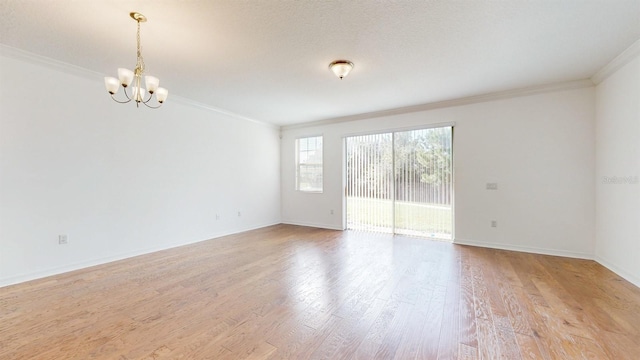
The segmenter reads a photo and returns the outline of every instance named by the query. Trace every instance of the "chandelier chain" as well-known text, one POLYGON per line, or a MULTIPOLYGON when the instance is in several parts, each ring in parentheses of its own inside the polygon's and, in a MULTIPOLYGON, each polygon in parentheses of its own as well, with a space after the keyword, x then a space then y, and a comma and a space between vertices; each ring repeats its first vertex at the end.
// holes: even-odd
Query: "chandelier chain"
POLYGON ((143 75, 145 68, 144 60, 141 51, 140 29, 140 20, 138 20, 137 23, 137 59, 136 70, 139 70, 139 75, 143 75))

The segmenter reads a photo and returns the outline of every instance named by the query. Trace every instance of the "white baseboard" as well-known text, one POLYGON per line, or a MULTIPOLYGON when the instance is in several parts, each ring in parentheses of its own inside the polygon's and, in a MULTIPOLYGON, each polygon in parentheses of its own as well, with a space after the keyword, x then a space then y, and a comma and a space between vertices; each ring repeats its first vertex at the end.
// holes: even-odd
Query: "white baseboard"
POLYGON ((594 260, 610 270, 631 283, 640 288, 640 277, 637 276, 627 271, 622 269, 606 259, 600 256, 596 255, 594 260))
POLYGON ((576 252, 557 249, 553 249, 533 247, 485 242, 456 238, 453 243, 456 244, 504 250, 516 251, 521 252, 565 257, 582 259, 593 260, 593 254, 576 252))
POLYGON ((262 228, 269 226, 280 224, 280 222, 271 223, 217 233, 206 239, 202 239, 173 244, 168 246, 150 248, 117 254, 112 256, 98 258, 51 268, 35 272, 18 275, 0 279, 0 288, 7 286, 56 275, 117 261, 151 253, 210 240, 226 236, 262 228))
POLYGON ((307 222, 303 222, 291 221, 283 220, 282 223, 284 224, 302 226, 318 228, 334 230, 340 230, 338 231, 346 230, 342 228, 334 225, 328 224, 315 223, 307 222))
MULTIPOLYGON (((218 233, 207 239, 197 240, 182 243, 163 247, 144 249, 91 260, 48 269, 36 272, 9 277, 0 279, 0 288, 6 286, 43 278, 108 263, 151 253, 209 240, 275 225, 280 224, 280 222, 276 222, 218 233)), ((465 239, 456 238, 453 242, 455 244, 522 252, 566 257, 583 259, 594 260, 628 281, 636 286, 640 287, 640 277, 630 273, 620 268, 601 256, 594 256, 590 254, 573 252, 563 250, 521 246, 482 242, 465 239)), ((332 225, 314 223, 307 223, 287 221, 283 221, 282 224, 294 225, 328 229, 341 231, 345 230, 332 225)))
POLYGON ((522 252, 565 257, 592 260, 607 268, 617 275, 623 278, 639 288, 640 286, 640 277, 629 272, 615 265, 611 262, 601 256, 584 253, 572 252, 563 250, 529 247, 482 242, 464 239, 455 239, 453 244, 465 245, 489 248, 522 252))

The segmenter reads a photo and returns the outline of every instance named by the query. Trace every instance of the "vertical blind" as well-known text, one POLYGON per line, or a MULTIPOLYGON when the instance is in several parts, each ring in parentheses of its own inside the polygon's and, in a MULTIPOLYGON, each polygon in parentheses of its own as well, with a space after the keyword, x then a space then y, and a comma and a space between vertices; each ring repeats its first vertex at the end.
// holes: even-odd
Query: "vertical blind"
POLYGON ((378 231, 445 239, 452 239, 452 126, 370 135, 354 136, 346 138, 347 174, 347 228, 352 229, 378 231))
POLYGON ((347 156, 347 227, 351 229, 391 232, 393 227, 393 214, 392 137, 392 133, 348 137, 346 140, 347 156))

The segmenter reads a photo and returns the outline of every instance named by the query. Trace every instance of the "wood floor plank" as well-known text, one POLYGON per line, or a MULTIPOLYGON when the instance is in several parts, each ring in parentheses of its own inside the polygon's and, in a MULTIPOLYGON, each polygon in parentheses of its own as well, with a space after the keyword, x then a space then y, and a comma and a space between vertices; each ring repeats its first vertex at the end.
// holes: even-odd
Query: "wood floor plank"
POLYGON ((474 360, 478 359, 477 348, 461 343, 459 344, 458 355, 458 359, 461 360, 474 360))
POLYGON ((244 354, 241 353, 239 357, 246 360, 262 360, 269 359, 278 349, 267 342, 261 341, 250 349, 248 353, 244 354))
POLYGON ((19 284, 0 288, 0 359, 365 359, 636 359, 640 349, 640 289, 592 261, 461 246, 417 238, 360 232, 327 230, 288 225, 277 225, 19 284))
POLYGON ((508 319, 504 319, 503 321, 497 324, 494 320, 494 328, 497 340, 500 345, 501 353, 501 358, 506 359, 513 360, 517 360, 521 359, 521 351, 516 340, 516 336, 513 330, 509 324, 508 319))
POLYGON ((475 315, 475 319, 483 319, 487 320, 491 318, 491 311, 490 309, 488 292, 482 268, 482 265, 474 264, 472 271, 472 280, 473 296, 475 315))
MULTIPOLYGON (((607 354, 609 359, 621 359, 628 360, 637 359, 638 349, 638 343, 640 340, 637 334, 623 334, 613 333, 606 331, 601 332, 599 338, 599 340, 595 343, 607 354)), ((583 353, 589 351, 589 349, 581 349, 583 353)))
POLYGON ((524 360, 530 360, 547 359, 549 358, 544 356, 541 352, 537 341, 533 336, 524 335, 520 333, 516 333, 515 335, 518 345, 521 357, 524 360))
POLYGON ((421 334, 428 320, 428 310, 430 306, 430 302, 433 296, 433 289, 425 289, 421 293, 412 309, 410 319, 409 319, 402 339, 395 354, 394 359, 400 360, 405 359, 413 359, 418 358, 421 342, 421 337, 415 334, 421 334))
POLYGON ((551 357, 548 351, 548 346, 544 345, 549 342, 548 338, 550 334, 544 324, 541 316, 536 311, 536 302, 532 301, 523 288, 515 286, 512 289, 515 295, 519 300, 519 305, 522 310, 522 316, 526 318, 527 323, 530 327, 528 331, 531 333, 531 336, 523 335, 524 331, 517 332, 516 335, 521 352, 522 358, 530 357, 532 352, 536 356, 535 346, 537 348, 540 355, 543 359, 551 360, 551 357), (533 340, 536 344, 536 346, 528 345, 529 340, 533 340), (525 343, 521 343, 521 341, 525 341, 525 343), (525 337, 518 336, 520 335, 525 337))
POLYGON ((443 272, 449 272, 449 277, 450 281, 447 285, 447 289, 445 298, 443 318, 447 320, 442 322, 438 349, 438 359, 456 359, 458 355, 460 330, 460 299, 461 289, 460 285, 461 279, 461 256, 460 252, 454 250, 450 264, 445 268, 443 272))
POLYGON ((479 359, 501 359, 501 348, 496 336, 495 329, 491 320, 483 319, 478 319, 476 323, 477 325, 479 359))
POLYGON ((433 289, 433 294, 426 312, 425 321, 425 325, 420 336, 420 346, 416 359, 436 359, 438 355, 438 348, 440 343, 441 329, 443 321, 448 321, 448 319, 444 319, 444 310, 445 304, 446 288, 437 284, 433 289))
MULTIPOLYGON (((468 255, 463 253, 462 256, 461 281, 460 288, 460 301, 459 310, 460 314, 459 321, 459 344, 467 345, 459 350, 466 352, 477 348, 477 339, 475 317, 475 312, 473 286, 473 279, 472 266, 468 255)), ((467 357, 471 355, 466 355, 463 357, 467 357)))
POLYGON ((396 300, 391 299, 387 301, 383 310, 370 327, 366 336, 362 341, 353 355, 353 359, 371 359, 375 358, 377 352, 380 347, 392 321, 396 315, 397 311, 400 306, 400 302, 396 300))
POLYGON ((319 360, 320 359, 335 359, 341 353, 347 338, 350 336, 350 330, 354 325, 352 324, 358 320, 340 318, 334 315, 332 320, 336 323, 336 328, 326 336, 314 351, 310 354, 309 359, 319 360))
POLYGON ((375 355, 374 359, 392 359, 394 358, 399 345, 407 329, 407 323, 408 323, 414 307, 413 304, 405 302, 400 302, 398 310, 391 323, 375 355))
POLYGON ((351 318, 344 318, 337 330, 330 334, 311 356, 310 359, 351 359, 368 333, 372 325, 380 315, 385 307, 387 301, 375 298, 362 317, 357 319, 351 318))

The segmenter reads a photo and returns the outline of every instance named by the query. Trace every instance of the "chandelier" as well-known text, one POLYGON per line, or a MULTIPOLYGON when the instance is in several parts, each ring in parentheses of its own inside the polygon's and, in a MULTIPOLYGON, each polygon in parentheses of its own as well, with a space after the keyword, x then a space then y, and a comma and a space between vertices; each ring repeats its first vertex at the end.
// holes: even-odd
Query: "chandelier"
POLYGON ((135 101, 138 108, 140 103, 150 108, 158 108, 163 104, 168 95, 168 90, 164 88, 159 87, 159 79, 152 76, 144 76, 144 80, 146 89, 142 88, 142 78, 144 74, 145 68, 144 60, 141 52, 140 37, 140 23, 148 21, 145 16, 136 12, 131 12, 130 15, 137 23, 137 62, 134 71, 123 68, 118 68, 118 78, 110 77, 105 77, 105 84, 106 88, 113 100, 119 103, 127 103, 131 101, 135 101), (121 84, 123 88, 126 100, 117 100, 114 95, 118 92, 121 84), (154 106, 148 104, 154 94, 158 105, 154 106), (131 94, 127 93, 127 89, 131 84, 131 94))

